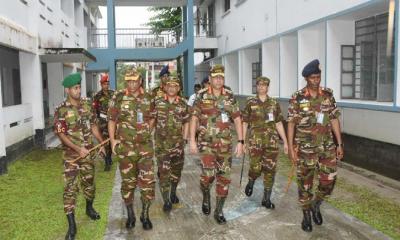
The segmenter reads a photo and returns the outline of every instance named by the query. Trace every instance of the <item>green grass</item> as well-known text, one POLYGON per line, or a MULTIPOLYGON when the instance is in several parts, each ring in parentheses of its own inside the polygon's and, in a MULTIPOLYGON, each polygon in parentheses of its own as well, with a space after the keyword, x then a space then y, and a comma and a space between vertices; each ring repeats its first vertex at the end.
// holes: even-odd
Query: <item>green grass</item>
MULTIPOLYGON (((339 175, 334 191, 331 197, 328 201, 331 205, 337 208, 341 211, 353 216, 394 239, 400 239, 400 204, 399 204, 376 193, 365 187, 358 186, 347 181, 346 181, 344 177, 339 175)), ((291 164, 288 158, 281 152, 278 163, 279 165, 279 173, 288 176, 290 170, 291 164)), ((296 184, 295 175, 291 184, 296 184)))
MULTIPOLYGON (((44 150, 35 150, 8 166, 8 173, 0 177, 0 239, 63 239, 67 229, 67 221, 63 209, 62 195, 63 193, 63 180, 62 176, 63 168, 60 150, 42 151, 44 150)), ((102 239, 106 228, 108 212, 108 205, 111 198, 111 193, 114 180, 114 171, 105 173, 103 170, 103 161, 99 159, 96 165, 96 196, 94 207, 101 215, 101 221, 91 221, 85 214, 85 200, 80 192, 77 202, 76 217, 78 229, 77 239, 102 239)), ((115 163, 112 168, 115 170, 115 163)))

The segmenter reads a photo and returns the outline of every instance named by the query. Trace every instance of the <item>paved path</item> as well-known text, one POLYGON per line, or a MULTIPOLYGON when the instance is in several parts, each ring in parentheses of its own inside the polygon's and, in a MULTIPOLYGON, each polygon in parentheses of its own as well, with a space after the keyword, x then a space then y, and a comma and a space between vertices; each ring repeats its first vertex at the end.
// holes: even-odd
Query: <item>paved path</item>
MULTIPOLYGON (((324 239, 338 240, 343 239, 377 239, 390 239, 371 227, 325 203, 322 208, 325 223, 321 226, 314 226, 313 233, 306 233, 301 230, 300 225, 302 213, 297 204, 296 186, 293 182, 287 195, 283 192, 288 179, 282 176, 277 176, 272 199, 276 206, 276 210, 267 210, 260 205, 263 189, 261 179, 256 182, 253 194, 250 198, 246 197, 243 192, 247 179, 247 168, 245 167, 244 181, 239 189, 240 167, 240 160, 234 158, 231 188, 224 212, 229 223, 221 226, 216 224, 211 214, 207 216, 203 215, 201 211, 202 194, 199 188, 199 178, 200 168, 198 159, 187 155, 181 183, 178 187, 178 195, 181 200, 180 204, 176 205, 170 214, 165 214, 162 210, 162 202, 158 186, 156 188, 156 199, 151 207, 150 216, 153 223, 153 231, 144 231, 139 220, 139 216, 141 209, 140 196, 137 190, 135 194, 135 210, 137 221, 136 227, 129 231, 125 229, 126 211, 120 196, 120 176, 118 170, 117 171, 108 220, 109 222, 104 239, 172 239, 176 240, 199 239, 324 239)), ((212 192, 212 206, 215 206, 215 188, 212 192)))

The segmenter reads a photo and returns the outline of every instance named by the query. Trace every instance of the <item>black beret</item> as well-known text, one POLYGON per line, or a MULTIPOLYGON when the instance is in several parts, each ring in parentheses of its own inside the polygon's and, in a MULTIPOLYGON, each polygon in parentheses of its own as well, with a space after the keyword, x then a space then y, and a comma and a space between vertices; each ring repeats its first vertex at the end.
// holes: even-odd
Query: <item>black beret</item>
POLYGON ((318 59, 316 59, 310 62, 304 67, 302 72, 302 76, 306 78, 307 77, 313 74, 317 74, 321 73, 321 70, 319 66, 320 64, 318 59))

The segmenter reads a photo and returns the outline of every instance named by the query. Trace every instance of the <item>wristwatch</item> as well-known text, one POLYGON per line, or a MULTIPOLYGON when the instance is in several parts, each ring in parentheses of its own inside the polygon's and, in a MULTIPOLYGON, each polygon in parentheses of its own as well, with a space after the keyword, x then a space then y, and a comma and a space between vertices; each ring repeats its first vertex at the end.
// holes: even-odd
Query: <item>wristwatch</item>
POLYGON ((244 140, 238 140, 238 143, 244 144, 244 140))
POLYGON ((342 143, 336 145, 337 147, 341 146, 339 147, 344 147, 344 144, 342 143))

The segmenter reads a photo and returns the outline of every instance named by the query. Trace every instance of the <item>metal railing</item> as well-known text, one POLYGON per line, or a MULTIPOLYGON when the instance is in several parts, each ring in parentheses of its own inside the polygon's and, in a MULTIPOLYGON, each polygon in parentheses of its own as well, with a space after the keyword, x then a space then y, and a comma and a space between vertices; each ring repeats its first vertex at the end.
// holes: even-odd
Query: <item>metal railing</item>
POLYGON ((210 18, 195 18, 194 21, 194 36, 197 37, 215 37, 215 24, 214 19, 210 18))
MULTIPOLYGON (((183 25, 182 24, 173 28, 167 29, 163 29, 157 33, 153 32, 152 28, 119 28, 115 29, 116 44, 116 48, 168 48, 175 47, 179 43, 183 41, 184 37, 183 25)), ((90 48, 108 48, 108 33, 107 28, 95 28, 90 30, 90 37, 89 41, 90 45, 90 48)))

